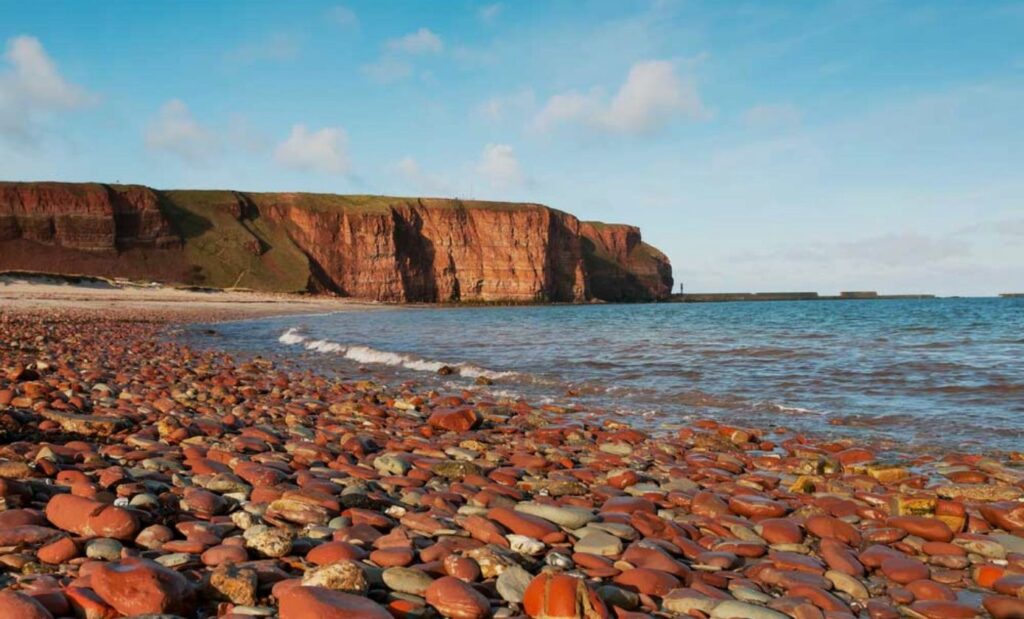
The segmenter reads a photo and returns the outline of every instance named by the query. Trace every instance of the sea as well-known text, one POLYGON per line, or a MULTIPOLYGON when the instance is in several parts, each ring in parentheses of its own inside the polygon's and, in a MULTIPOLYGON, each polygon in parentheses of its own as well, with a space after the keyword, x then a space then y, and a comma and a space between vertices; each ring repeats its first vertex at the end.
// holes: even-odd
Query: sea
POLYGON ((987 453, 1024 450, 1024 298, 947 298, 939 299, 568 305, 499 307, 392 307, 302 316, 290 316, 222 323, 210 335, 198 326, 190 337, 215 340, 218 348, 276 358, 286 365, 310 368, 346 379, 372 378, 395 385, 412 380, 419 388, 456 392, 470 388, 491 399, 515 399, 572 410, 566 415, 617 419, 653 431, 672 431, 702 418, 771 431, 781 429, 818 438, 847 438, 895 450, 943 452, 953 450, 987 453))

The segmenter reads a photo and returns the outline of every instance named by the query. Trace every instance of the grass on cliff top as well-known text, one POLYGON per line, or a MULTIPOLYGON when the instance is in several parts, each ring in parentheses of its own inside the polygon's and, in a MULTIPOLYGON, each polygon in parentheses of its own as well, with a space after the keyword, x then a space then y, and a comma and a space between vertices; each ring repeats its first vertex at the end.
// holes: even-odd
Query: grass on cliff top
POLYGON ((464 200, 453 198, 428 198, 370 195, 352 195, 309 193, 248 193, 244 193, 256 204, 260 206, 272 204, 289 203, 309 210, 321 212, 344 211, 356 213, 364 213, 368 212, 385 213, 391 208, 406 205, 413 205, 419 203, 436 208, 449 208, 478 209, 502 211, 513 211, 539 208, 537 204, 470 200, 464 200))
POLYGON ((161 204, 184 239, 184 251, 187 261, 196 271, 195 284, 220 288, 240 287, 279 292, 297 292, 306 290, 310 279, 310 267, 307 257, 291 240, 283 228, 257 216, 237 218, 236 214, 240 206, 237 194, 229 191, 176 190, 161 192, 161 204))

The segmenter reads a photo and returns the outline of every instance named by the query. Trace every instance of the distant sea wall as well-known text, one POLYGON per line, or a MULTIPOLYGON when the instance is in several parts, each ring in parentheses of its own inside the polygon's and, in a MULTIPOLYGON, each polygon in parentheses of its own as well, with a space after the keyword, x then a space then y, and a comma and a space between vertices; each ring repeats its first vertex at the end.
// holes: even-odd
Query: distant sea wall
POLYGON ((936 295, 926 294, 915 294, 881 295, 873 291, 849 291, 834 295, 821 295, 816 292, 763 292, 751 293, 747 292, 737 293, 685 293, 672 295, 671 300, 675 302, 697 303, 720 302, 793 301, 834 300, 881 300, 904 299, 933 299, 936 295))

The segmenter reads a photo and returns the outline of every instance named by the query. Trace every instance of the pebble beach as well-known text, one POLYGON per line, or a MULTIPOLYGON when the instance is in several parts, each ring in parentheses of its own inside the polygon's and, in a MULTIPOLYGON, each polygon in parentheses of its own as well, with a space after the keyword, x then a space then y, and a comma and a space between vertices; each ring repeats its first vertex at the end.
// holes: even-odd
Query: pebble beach
POLYGON ((598 419, 551 405, 488 398, 475 391, 446 393, 364 377, 348 381, 306 370, 285 370, 269 360, 184 345, 177 336, 181 324, 233 318, 230 305, 213 312, 183 304, 122 310, 68 303, 0 308, 0 618, 129 617, 336 619, 531 617, 537 619, 676 617, 751 619, 1024 617, 1024 454, 954 453, 893 460, 867 444, 703 420, 666 434, 633 427, 627 418, 598 419))

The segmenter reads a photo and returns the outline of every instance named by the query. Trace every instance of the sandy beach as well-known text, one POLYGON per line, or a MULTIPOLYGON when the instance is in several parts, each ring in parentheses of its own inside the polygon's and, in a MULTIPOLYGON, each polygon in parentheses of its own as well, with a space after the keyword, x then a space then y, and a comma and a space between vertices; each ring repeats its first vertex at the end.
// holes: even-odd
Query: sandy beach
POLYGON ((177 322, 363 306, 334 300, 156 290, 125 290, 6 282, 0 289, 0 432, 0 488, 6 509, 0 513, 0 562, 5 569, 0 615, 27 617, 116 617, 158 612, 177 617, 447 617, 580 617, 842 618, 1024 616, 1024 474, 1014 457, 1001 462, 973 453, 893 462, 852 441, 815 442, 801 436, 705 421, 663 436, 530 402, 493 400, 472 392, 442 394, 364 380, 340 382, 310 372, 286 373, 266 360, 232 359, 218 350, 190 350, 168 334, 177 322))
POLYGON ((246 291, 202 290, 132 283, 123 283, 95 278, 74 282, 64 278, 2 274, 0 278, 0 309, 10 311, 39 311, 59 309, 74 309, 108 314, 128 318, 140 312, 158 311, 161 317, 182 320, 205 321, 250 318, 276 315, 301 314, 385 308, 384 304, 320 295, 277 294, 246 291))

